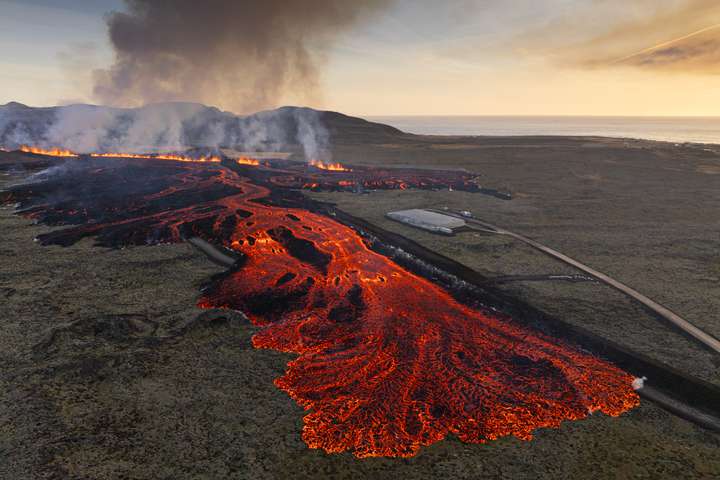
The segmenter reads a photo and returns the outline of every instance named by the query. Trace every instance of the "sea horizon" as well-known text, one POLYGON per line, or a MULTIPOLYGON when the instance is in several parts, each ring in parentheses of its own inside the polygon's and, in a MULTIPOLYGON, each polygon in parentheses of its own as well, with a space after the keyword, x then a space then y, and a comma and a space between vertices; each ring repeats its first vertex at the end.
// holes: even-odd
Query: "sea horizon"
POLYGON ((432 135, 488 136, 594 136, 688 143, 720 144, 720 116, 591 116, 569 115, 382 115, 380 116, 362 116, 368 120, 387 124, 409 133, 432 135))

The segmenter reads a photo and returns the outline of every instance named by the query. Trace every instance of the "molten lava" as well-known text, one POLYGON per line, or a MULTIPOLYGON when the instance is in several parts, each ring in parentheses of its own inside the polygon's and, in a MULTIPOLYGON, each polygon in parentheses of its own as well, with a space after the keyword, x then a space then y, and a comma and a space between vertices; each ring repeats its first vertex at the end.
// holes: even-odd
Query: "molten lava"
POLYGON ((235 162, 240 165, 259 166, 260 164, 258 160, 253 158, 247 157, 240 157, 235 159, 235 162))
POLYGON ((56 147, 53 147, 46 149, 38 147, 23 145, 20 147, 20 151, 27 153, 50 156, 59 157, 77 157, 77 154, 69 150, 56 147))
POLYGON ((216 163, 221 162, 221 158, 217 156, 207 156, 197 157, 197 158, 181 155, 166 154, 157 155, 151 156, 152 159, 163 160, 169 160, 185 162, 211 162, 216 163))
POLYGON ((212 162, 216 163, 221 161, 221 158, 217 156, 210 156, 192 157, 183 155, 171 154, 150 154, 146 155, 127 153, 93 153, 89 156, 99 158, 129 158, 136 159, 159 160, 167 160, 185 162, 212 162))
POLYGON ((71 223, 76 225, 39 236, 40 242, 68 245, 86 236, 96 236, 99 244, 111 246, 179 241, 186 236, 201 236, 242 253, 241 264, 211 285, 199 302, 200 307, 241 309, 259 329, 252 341, 254 346, 298 354, 283 376, 274 381, 309 413, 304 417, 303 439, 310 447, 332 452, 352 451, 356 456, 409 456, 452 433, 464 442, 481 443, 509 435, 528 440, 537 428, 559 426, 562 421, 580 419, 597 410, 614 417, 638 405, 638 397, 632 387, 633 377, 610 363, 490 311, 471 308, 434 283, 406 270, 372 249, 357 232, 326 216, 287 206, 294 197, 278 186, 279 179, 264 180, 258 168, 252 180, 220 165, 126 160, 124 164, 89 165, 85 172, 69 171, 67 179, 11 188, 7 202, 20 202, 27 215, 49 224, 71 223), (64 198, 60 204, 48 205, 45 198, 64 198))
MULTIPOLYGON (((218 163, 222 161, 220 157, 215 155, 209 156, 205 156, 193 157, 185 155, 169 154, 146 154, 120 153, 93 153, 89 156, 99 158, 123 158, 155 160, 166 160, 186 162, 205 162, 218 163)), ((237 163, 242 165, 259 166, 259 160, 247 157, 240 157, 235 159, 237 163)))
POLYGON ((327 163, 317 160, 311 160, 310 165, 323 170, 331 171, 344 172, 349 172, 353 170, 345 167, 339 163, 327 163))
POLYGON ((152 159, 151 155, 144 155, 128 153, 91 153, 89 156, 99 158, 123 158, 144 159, 152 159))

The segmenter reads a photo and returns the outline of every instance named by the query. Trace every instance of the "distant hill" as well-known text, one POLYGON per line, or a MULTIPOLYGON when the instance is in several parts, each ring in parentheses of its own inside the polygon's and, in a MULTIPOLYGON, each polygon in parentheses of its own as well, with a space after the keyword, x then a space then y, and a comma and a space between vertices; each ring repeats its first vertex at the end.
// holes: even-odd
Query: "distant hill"
POLYGON ((348 144, 374 142, 383 142, 408 135, 395 128, 335 112, 299 107, 283 107, 246 116, 241 116, 196 103, 160 103, 138 108, 117 108, 83 104, 55 107, 31 107, 15 102, 0 106, 0 145, 11 148, 24 144, 58 146, 81 152, 119 150, 142 150, 152 148, 207 147, 229 147, 256 150, 278 149, 292 147, 303 147, 308 155, 314 155, 333 144, 348 144))

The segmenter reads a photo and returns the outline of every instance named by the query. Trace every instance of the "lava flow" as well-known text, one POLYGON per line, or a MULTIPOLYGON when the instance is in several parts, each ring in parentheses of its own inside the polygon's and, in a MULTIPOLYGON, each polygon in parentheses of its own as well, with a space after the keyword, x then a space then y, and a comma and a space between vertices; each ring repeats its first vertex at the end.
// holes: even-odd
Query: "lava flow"
POLYGON ((443 288, 398 266, 387 257, 375 252, 358 233, 327 216, 309 211, 293 192, 277 186, 277 178, 261 177, 263 169, 226 168, 222 165, 126 160, 116 163, 94 158, 97 163, 61 173, 43 183, 13 187, 3 200, 21 203, 21 213, 48 224, 73 224, 40 236, 40 242, 69 245, 86 236, 95 236, 99 245, 116 246, 179 241, 186 236, 200 236, 237 251, 242 258, 239 265, 214 282, 199 301, 200 307, 242 310, 259 329, 252 340, 254 346, 298 354, 275 384, 307 410, 302 435, 308 446, 331 452, 351 451, 357 456, 414 456, 420 448, 452 434, 464 442, 481 443, 509 435, 528 440, 539 427, 557 427, 562 421, 581 419, 596 410, 615 417, 640 403, 632 387, 633 377, 608 362, 500 316, 462 304, 443 288))
POLYGON ((351 172, 352 170, 344 166, 340 163, 327 163, 317 160, 311 160, 310 165, 320 169, 329 171, 346 172, 351 172))
POLYGON ((195 157, 173 154, 161 154, 147 155, 127 153, 91 153, 89 156, 99 158, 119 158, 117 159, 126 158, 138 159, 157 160, 167 160, 185 162, 210 162, 217 163, 221 161, 221 158, 217 156, 205 156, 195 157))
POLYGON ((240 157, 235 159, 235 162, 240 165, 259 166, 260 164, 258 160, 253 158, 247 157, 240 157))
POLYGON ((40 155, 59 157, 77 157, 77 154, 69 150, 57 147, 53 147, 46 149, 43 148, 25 145, 20 146, 20 151, 27 153, 30 153, 40 155))
POLYGON ((123 158, 144 159, 152 159, 152 157, 148 155, 144 155, 128 153, 114 153, 91 153, 90 156, 100 158, 123 158))

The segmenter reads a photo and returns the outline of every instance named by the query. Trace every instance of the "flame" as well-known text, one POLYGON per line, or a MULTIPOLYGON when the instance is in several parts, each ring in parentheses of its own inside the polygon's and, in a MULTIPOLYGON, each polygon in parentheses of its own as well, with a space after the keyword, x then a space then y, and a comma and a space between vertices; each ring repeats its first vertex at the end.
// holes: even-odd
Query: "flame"
POLYGON ((235 159, 236 163, 240 165, 259 166, 260 164, 258 160, 254 158, 248 157, 244 157, 244 156, 235 159))
MULTIPOLYGON (((186 162, 207 162, 216 163, 221 162, 222 159, 218 156, 203 156, 198 158, 175 154, 150 154, 114 153, 92 153, 91 157, 114 158, 130 158, 137 159, 160 160, 166 160, 186 162)), ((239 165, 259 166, 259 161, 256 159, 248 157, 240 157, 233 160, 239 165)))
POLYGON ((320 169, 330 171, 347 172, 351 172, 352 170, 343 166, 342 164, 338 163, 327 163, 317 160, 310 160, 310 165, 320 169))
POLYGON ((214 156, 194 158, 182 155, 168 154, 162 154, 150 157, 153 159, 164 160, 169 160, 185 162, 209 162, 216 163, 221 162, 221 158, 217 156, 214 156))
POLYGON ((19 148, 22 152, 35 154, 48 156, 63 157, 77 157, 78 155, 70 150, 64 149, 57 147, 52 147, 47 149, 25 145, 23 145, 19 148))
POLYGON ((146 159, 151 159, 150 156, 135 154, 127 153, 93 153, 89 155, 92 157, 111 158, 125 158, 146 159))
POLYGON ((221 162, 221 158, 217 156, 204 156, 196 158, 183 155, 171 154, 165 154, 147 155, 128 153, 92 153, 90 157, 111 158, 129 158, 136 159, 159 160, 166 160, 186 162, 212 162, 214 163, 221 162))

